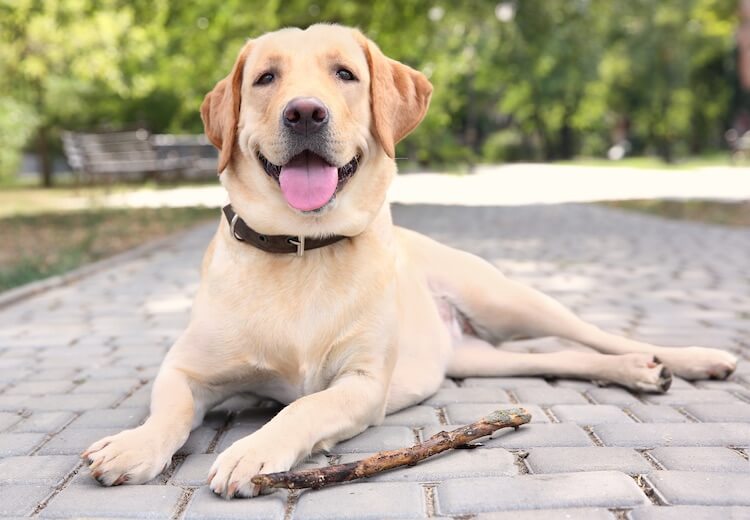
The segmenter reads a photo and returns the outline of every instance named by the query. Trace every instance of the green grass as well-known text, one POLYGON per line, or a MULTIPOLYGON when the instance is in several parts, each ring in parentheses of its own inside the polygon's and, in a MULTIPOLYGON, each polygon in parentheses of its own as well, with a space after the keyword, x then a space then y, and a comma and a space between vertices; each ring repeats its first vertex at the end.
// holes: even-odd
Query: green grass
POLYGON ((618 161, 612 161, 605 158, 579 157, 572 160, 556 161, 555 164, 578 166, 617 167, 622 167, 646 169, 665 169, 670 170, 691 169, 707 167, 714 167, 718 166, 723 167, 731 165, 729 153, 717 153, 691 157, 677 160, 673 163, 665 163, 661 158, 650 156, 628 157, 618 161))
POLYGON ((85 264, 111 256, 146 242, 201 223, 217 219, 220 213, 215 208, 159 208, 155 209, 92 209, 80 211, 49 211, 31 214, 0 217, 0 292, 35 280, 63 273, 85 264))
POLYGON ((750 226, 750 201, 738 202, 724 202, 700 200, 631 200, 627 201, 620 201, 602 202, 601 205, 645 213, 671 219, 687 220, 727 226, 744 227, 750 226))

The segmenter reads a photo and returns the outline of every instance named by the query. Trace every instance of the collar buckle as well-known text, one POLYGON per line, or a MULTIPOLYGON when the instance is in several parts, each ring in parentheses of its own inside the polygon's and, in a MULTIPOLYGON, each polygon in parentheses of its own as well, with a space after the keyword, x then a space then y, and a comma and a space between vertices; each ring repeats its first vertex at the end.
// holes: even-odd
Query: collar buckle
POLYGON ((287 241, 291 244, 297 246, 296 256, 301 257, 304 255, 305 247, 305 237, 301 235, 295 238, 291 236, 287 241))
POLYGON ((243 238, 237 234, 236 230, 236 226, 239 219, 239 215, 235 213, 230 222, 230 231, 233 237, 237 240, 241 242, 245 242, 243 238))

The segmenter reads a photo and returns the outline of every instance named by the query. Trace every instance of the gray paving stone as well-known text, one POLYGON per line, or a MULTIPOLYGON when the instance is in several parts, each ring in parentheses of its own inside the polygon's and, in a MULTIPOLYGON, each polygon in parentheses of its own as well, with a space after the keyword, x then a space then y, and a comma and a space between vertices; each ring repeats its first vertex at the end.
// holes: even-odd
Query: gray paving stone
POLYGON ((720 390, 709 390, 697 389, 695 390, 671 390, 665 394, 644 394, 643 399, 648 402, 656 404, 677 405, 685 405, 697 403, 741 403, 738 398, 727 392, 720 390))
POLYGON ((692 471, 701 472, 750 472, 750 462, 735 451, 730 449, 717 447, 710 448, 676 447, 663 447, 652 450, 650 454, 668 470, 692 471))
POLYGON ((655 471, 647 477, 660 497, 668 504, 677 505, 707 505, 730 506, 750 506, 750 474, 701 472, 669 471, 655 471))
POLYGON ((57 431, 71 421, 76 415, 72 412, 35 412, 13 427, 11 431, 19 433, 52 433, 57 431))
POLYGON ((81 453, 94 442, 104 437, 118 433, 120 428, 92 428, 90 429, 66 429, 55 436, 37 452, 41 455, 77 455, 81 453))
POLYGON ((636 451, 629 448, 583 447, 549 448, 540 447, 530 449, 525 461, 532 473, 562 473, 588 471, 618 471, 629 474, 638 474, 647 473, 655 469, 636 451))
POLYGON ((40 433, 0 433, 0 457, 14 456, 19 455, 26 455, 43 442, 47 435, 40 433))
POLYGON ((750 507, 693 506, 671 506, 667 507, 651 506, 634 508, 629 515, 631 520, 732 520, 750 520, 750 507))
POLYGON ((609 404, 622 406, 626 406, 641 402, 633 394, 626 390, 614 387, 607 387, 605 388, 599 388, 587 391, 586 393, 595 403, 602 404, 609 404))
POLYGON ((346 441, 341 442, 330 450, 334 453, 351 453, 374 452, 384 450, 396 449, 413 445, 416 441, 412 429, 400 426, 379 426, 377 427, 372 427, 360 434, 346 441))
POLYGON ((633 423, 634 421, 618 407, 611 405, 563 405, 552 406, 551 410, 554 416, 561 422, 572 422, 581 425, 609 424, 628 423, 633 423))
POLYGON ((217 430, 224 428, 228 423, 230 416, 228 412, 222 411, 210 411, 205 414, 203 419, 202 426, 217 430))
POLYGON ((183 492, 180 488, 169 486, 128 486, 106 487, 97 485, 96 487, 80 486, 69 486, 63 490, 51 500, 40 516, 44 518, 101 517, 133 517, 149 519, 170 518, 183 492))
POLYGON ((36 370, 31 374, 24 378, 24 382, 55 381, 55 380, 72 381, 76 376, 77 371, 75 368, 67 367, 60 367, 56 368, 49 368, 40 370, 36 370))
POLYGON ((718 390, 728 392, 740 391, 745 391, 748 389, 738 382, 736 382, 729 380, 699 380, 694 382, 694 387, 698 389, 703 389, 718 390))
POLYGON ((386 416, 382 424, 386 426, 401 426, 416 427, 431 424, 439 424, 437 412, 435 408, 428 406, 414 406, 407 409, 403 410, 391 415, 386 416))
POLYGON ((514 392, 519 401, 523 402, 539 404, 587 404, 590 402, 585 399, 581 393, 575 390, 567 388, 551 387, 536 387, 533 386, 529 387, 517 388, 514 392))
MULTIPOLYGON (((522 426, 517 429, 505 429, 497 431, 492 437, 480 439, 479 441, 484 447, 493 448, 520 449, 545 446, 554 447, 592 446, 592 442, 583 429, 573 424, 532 424, 522 426)), ((423 432, 424 439, 442 430, 448 431, 457 428, 457 424, 438 427, 426 427, 423 432)))
POLYGON ((695 388, 692 382, 686 380, 678 377, 673 377, 672 383, 670 386, 670 391, 681 390, 694 390, 695 388))
POLYGON ((426 516, 423 492, 423 488, 417 484, 398 482, 400 483, 356 483, 343 486, 304 491, 300 496, 293 515, 293 519, 316 520, 349 520, 354 518, 378 520, 386 518, 391 519, 409 519, 426 516))
MULTIPOLYGON (((747 425, 750 391, 749 321, 738 321, 738 311, 750 311, 743 252, 750 249, 750 233, 662 220, 572 204, 564 207, 495 208, 395 207, 396 220, 484 256, 513 277, 547 291, 597 323, 618 329, 636 322, 638 334, 671 342, 727 344, 744 358, 731 382, 708 381, 692 383, 676 378, 667 397, 635 394, 614 386, 599 388, 589 382, 535 378, 471 378, 460 381, 445 380, 438 398, 452 424, 467 424, 497 407, 516 407, 510 403, 526 393, 545 405, 559 408, 563 424, 554 424, 539 406, 527 404, 536 424, 486 441, 484 450, 454 452, 403 471, 417 473, 445 463, 443 479, 455 480, 465 468, 474 477, 499 469, 518 470, 501 459, 492 467, 486 454, 506 453, 495 445, 501 440, 518 450, 553 450, 554 446, 580 443, 607 456, 590 462, 627 471, 628 465, 610 448, 598 448, 575 424, 596 407, 574 398, 581 408, 568 407, 566 400, 577 394, 603 405, 615 405, 645 424, 618 423, 609 426, 636 429, 599 438, 623 439, 623 450, 648 438, 648 446, 706 445, 723 451, 728 443, 748 438, 740 423, 747 425), (679 411, 683 410, 706 424, 693 424, 679 411), (719 263, 715 250, 727 252, 719 263), (472 464, 468 459, 485 455, 472 464)), ((150 399, 150 384, 139 388, 115 409, 111 406, 142 380, 151 380, 169 344, 180 332, 188 312, 158 307, 167 299, 187 304, 196 290, 201 256, 215 225, 185 235, 191 238, 166 249, 0 310, 0 411, 10 412, 12 419, 0 414, 0 430, 5 423, 7 433, 48 433, 131 426, 130 413, 121 409, 132 406, 145 416, 150 399), (33 415, 14 424, 8 424, 19 411, 33 415), (68 395, 69 382, 80 385, 68 395), (81 411, 83 416, 66 426, 81 411)), ((247 400, 234 400, 223 409, 240 411, 213 454, 183 461, 171 480, 202 485, 201 465, 213 459, 225 444, 264 425, 280 408, 251 411, 247 400)), ((722 456, 673 453, 668 468, 708 469, 723 476, 735 465, 722 456), (726 468, 711 465, 720 459, 726 468)), ((535 498, 527 506, 543 508, 518 513, 516 518, 581 517, 605 514, 593 507, 548 506, 535 498)), ((386 419, 386 425, 443 429, 428 405, 386 419)), ((202 453, 227 421, 226 411, 208 417, 185 451, 202 453)), ((262 501, 228 502, 211 496, 202 517, 214 517, 219 509, 229 516, 251 516, 262 501)), ((552 339, 508 343, 504 347, 514 351, 546 351, 583 347, 552 339)), ((75 487, 103 491, 84 471, 64 491, 75 487)), ((716 506, 687 506, 682 520, 708 507, 717 519, 728 516, 716 506)), ((623 419, 613 408, 592 417, 596 422, 623 419)), ((549 455, 551 463, 564 463, 566 454, 577 450, 565 447, 563 455, 549 455)), ((637 511, 669 512, 676 507, 647 507, 637 511)), ((507 478, 523 482, 528 476, 492 476, 488 480, 507 478)), ((91 516, 127 514, 97 509, 91 516)), ((513 511, 486 513, 491 518, 504 518, 513 511)), ((145 487, 160 488, 164 478, 157 478, 145 487)), ((44 456, 29 456, 31 468, 44 456)), ((364 454, 342 454, 342 460, 364 454)), ((192 500, 200 500, 202 486, 192 500)))
POLYGON ((4 485, 0 487, 0 516, 14 516, 21 517, 30 515, 35 509, 38 503, 48 496, 52 491, 51 487, 40 485, 4 485))
POLYGON ((484 387, 475 387, 471 388, 453 388, 441 389, 422 404, 433 406, 442 406, 457 403, 507 403, 511 402, 507 393, 502 388, 484 387))
MULTIPOLYGON (((115 358, 113 362, 114 366, 120 366, 143 367, 153 365, 160 365, 165 354, 159 349, 150 350, 148 349, 138 349, 141 351, 131 352, 127 352, 127 355, 119 356, 115 358)), ((186 319, 181 319, 179 325, 180 330, 181 329, 188 324, 186 319)), ((121 353, 124 349, 120 349, 121 353)))
POLYGON ((209 519, 216 520, 283 520, 286 506, 286 492, 277 491, 271 494, 258 497, 248 500, 226 500, 214 494, 206 485, 196 491, 186 510, 184 519, 189 520, 205 520, 209 519))
MULTIPOLYGON (((431 482, 447 479, 471 477, 512 476, 518 473, 513 454, 503 449, 497 448, 484 450, 474 449, 452 450, 429 458, 419 463, 415 466, 400 468, 370 477, 367 481, 408 481, 431 482)), ((373 453, 353 453, 342 455, 339 462, 343 464, 356 461, 371 455, 373 453)))
POLYGON ((186 455, 206 453, 211 443, 216 436, 217 431, 209 427, 201 426, 192 431, 186 442, 177 452, 178 455, 186 455))
POLYGON ((258 430, 261 426, 242 426, 238 427, 235 427, 224 433, 221 437, 214 451, 215 453, 220 453, 227 449, 235 442, 253 433, 258 430))
POLYGON ((5 391, 5 395, 42 395, 50 393, 64 393, 76 386, 69 380, 56 380, 42 381, 22 382, 5 391))
POLYGON ((132 378, 110 378, 108 379, 102 379, 88 380, 75 387, 72 392, 73 394, 102 393, 110 393, 124 395, 142 383, 140 379, 132 378))
POLYGON ((23 400, 23 406, 34 411, 82 411, 100 408, 107 408, 114 404, 120 396, 115 394, 82 394, 78 395, 66 394, 48 394, 44 396, 34 397, 23 400))
POLYGON ((750 404, 739 402, 728 404, 717 403, 705 404, 689 404, 684 407, 686 411, 698 419, 705 422, 750 422, 750 404))
POLYGON ((550 387, 551 385, 544 379, 540 377, 480 377, 476 378, 467 378, 463 380, 462 387, 493 387, 513 390, 518 388, 533 387, 550 387))
POLYGON ((0 412, 0 432, 7 429, 22 420, 23 416, 16 413, 0 412))
POLYGON ((275 417, 282 408, 275 406, 271 407, 254 407, 243 409, 237 414, 232 422, 232 426, 233 428, 238 426, 245 427, 249 426, 258 427, 262 426, 275 417))
POLYGON ((29 398, 26 396, 0 395, 0 412, 8 412, 16 414, 24 411, 24 402, 29 398))
POLYGON ((586 507, 622 508, 643 505, 648 502, 645 496, 632 479, 623 473, 613 472, 592 472, 549 475, 525 475, 516 477, 475 478, 450 480, 440 483, 437 492, 439 513, 449 515, 458 515, 480 512, 531 509, 586 507))
POLYGON ((53 486, 74 469, 81 459, 75 456, 14 456, 0 459, 0 484, 42 484, 53 486))
POLYGON ((143 373, 134 367, 125 367, 107 366, 105 367, 98 367, 94 369, 85 369, 80 372, 79 376, 86 381, 92 381, 104 379, 135 378, 141 378, 143 373))
MULTIPOLYGON (((150 403, 152 390, 151 384, 148 384, 137 389, 130 395, 124 399, 122 401, 119 406, 124 407, 148 407, 150 403)), ((81 397, 82 397, 90 394, 82 394, 81 397)), ((118 395, 118 397, 122 397, 122 395, 118 395)))
POLYGON ((193 454, 188 455, 172 476, 170 480, 171 484, 182 486, 201 486, 206 484, 208 474, 212 464, 217 459, 217 454, 193 454))
POLYGON ((626 408, 643 423, 658 423, 667 422, 680 423, 689 422, 687 417, 672 407, 665 405, 658 405, 638 403, 633 403, 626 408))
POLYGON ((566 509, 515 510, 515 511, 483 513, 475 516, 473 520, 579 520, 614 520, 616 517, 608 510, 604 508, 568 508, 566 509))
POLYGON ((531 415, 531 423, 549 423, 550 420, 539 405, 519 404, 501 404, 489 403, 479 404, 463 403, 461 404, 453 404, 445 406, 447 419, 451 424, 466 424, 474 422, 496 410, 506 410, 514 408, 525 408, 531 415))
POLYGON ((144 408, 118 408, 116 409, 92 410, 85 412, 71 422, 67 429, 92 428, 116 428, 127 429, 135 427, 141 424, 148 417, 148 409, 144 408))
POLYGON ((651 448, 663 446, 703 446, 707 447, 716 446, 729 446, 744 447, 750 445, 750 424, 742 423, 688 423, 684 424, 672 423, 665 423, 641 424, 636 423, 625 425, 598 425, 593 427, 593 431, 606 446, 619 446, 639 448, 651 448))

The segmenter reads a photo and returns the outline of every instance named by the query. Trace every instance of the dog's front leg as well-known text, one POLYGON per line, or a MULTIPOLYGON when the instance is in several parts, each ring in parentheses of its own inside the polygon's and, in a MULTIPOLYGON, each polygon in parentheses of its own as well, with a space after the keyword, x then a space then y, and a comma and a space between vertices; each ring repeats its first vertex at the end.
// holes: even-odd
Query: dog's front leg
POLYGON ((208 480, 210 486, 213 491, 228 498, 236 496, 249 497, 258 495, 260 489, 250 481, 256 474, 286 471, 313 451, 329 447, 341 440, 349 438, 365 430, 369 425, 380 422, 384 414, 386 390, 386 385, 373 375, 358 371, 338 377, 326 390, 302 397, 289 405, 257 432, 237 441, 219 455, 211 469, 208 480))
POLYGON ((152 393, 151 414, 143 425, 99 440, 91 445, 81 456, 89 463, 92 476, 103 485, 138 484, 151 480, 166 468, 171 461, 172 456, 186 441, 196 417, 196 404, 188 377, 181 371, 166 365, 161 368, 155 381, 152 393))

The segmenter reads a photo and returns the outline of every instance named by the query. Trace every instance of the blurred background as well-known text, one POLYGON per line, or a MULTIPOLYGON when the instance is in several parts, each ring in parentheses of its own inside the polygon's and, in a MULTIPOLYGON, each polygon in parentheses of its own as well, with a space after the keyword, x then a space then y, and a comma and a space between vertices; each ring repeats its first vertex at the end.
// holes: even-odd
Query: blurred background
MULTIPOLYGON (((0 290, 56 273, 216 215, 200 191, 174 191, 215 182, 215 153, 203 137, 198 108, 205 94, 230 68, 245 39, 285 26, 304 26, 323 21, 357 26, 378 43, 386 54, 423 71, 436 87, 431 108, 423 124, 399 146, 400 170, 406 172, 441 172, 450 176, 489 173, 488 165, 529 162, 586 169, 605 180, 609 167, 639 169, 650 175, 663 171, 713 170, 713 183, 743 199, 738 172, 745 170, 750 137, 750 2, 739 0, 509 0, 448 2, 415 0, 330 1, 164 0, 8 0, 0 2, 0 271, 0 290), (150 210, 130 211, 133 206, 153 206, 150 210)), ((682 216, 689 214, 716 221, 744 224, 748 219, 747 202, 721 205, 631 202, 634 207, 682 216)), ((536 169, 527 175, 537 192, 546 175, 564 175, 557 169, 536 169)), ((455 192, 448 180, 433 183, 437 191, 455 192)), ((521 197, 515 203, 564 202, 575 200, 531 200, 521 197)), ((605 196, 589 196, 579 200, 618 199, 616 191, 605 196)), ((632 175, 631 182, 650 183, 653 177, 632 175)), ((679 186, 682 182, 663 176, 664 185, 679 186)), ((637 191, 627 199, 655 198, 637 191)), ((404 183, 403 200, 410 201, 409 183, 404 183)), ((487 196, 489 183, 474 190, 487 196)), ((670 198, 668 186, 659 198, 670 198)))

